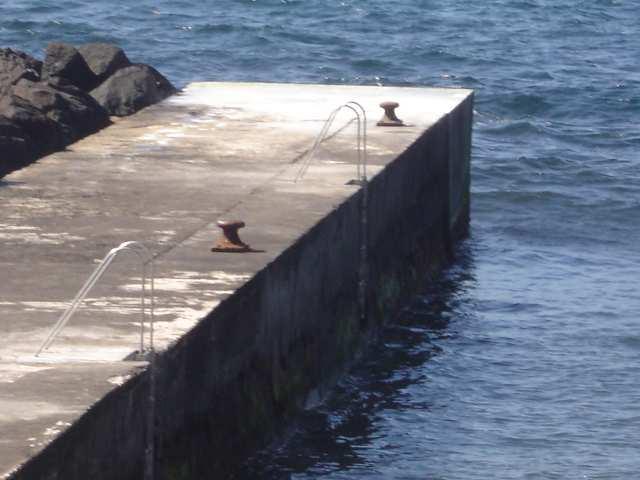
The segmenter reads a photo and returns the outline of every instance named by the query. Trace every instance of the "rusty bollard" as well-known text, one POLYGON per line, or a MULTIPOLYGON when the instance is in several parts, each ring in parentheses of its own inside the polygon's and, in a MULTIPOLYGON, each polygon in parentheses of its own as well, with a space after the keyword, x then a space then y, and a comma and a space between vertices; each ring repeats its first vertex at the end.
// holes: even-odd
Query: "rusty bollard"
POLYGON ((382 118, 377 124, 379 126, 404 126, 403 121, 398 118, 395 113, 395 108, 399 107, 399 103, 390 101, 380 103, 380 107, 384 109, 384 114, 382 118))
POLYGON ((250 246, 244 243, 240 238, 238 232, 239 229, 245 227, 245 223, 239 220, 229 221, 222 220, 217 222, 217 224, 222 230, 222 235, 215 246, 210 250, 213 252, 239 253, 252 251, 251 250, 250 246))

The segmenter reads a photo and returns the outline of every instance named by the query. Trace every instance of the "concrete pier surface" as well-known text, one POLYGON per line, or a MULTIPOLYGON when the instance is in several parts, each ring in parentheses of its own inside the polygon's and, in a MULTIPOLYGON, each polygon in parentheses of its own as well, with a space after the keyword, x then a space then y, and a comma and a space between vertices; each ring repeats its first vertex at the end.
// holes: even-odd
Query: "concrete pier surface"
MULTIPOLYGON (((431 154, 464 159, 446 165, 444 208, 452 232, 468 213, 468 170, 472 93, 467 90, 412 88, 227 83, 193 83, 178 95, 136 114, 0 180, 0 278, 0 478, 39 478, 35 471, 52 478, 133 478, 143 459, 132 445, 132 464, 118 473, 94 458, 92 465, 66 470, 51 463, 75 461, 69 452, 83 442, 83 428, 89 428, 88 410, 96 411, 145 371, 146 362, 124 360, 139 347, 140 315, 140 263, 134 255, 119 256, 48 350, 36 358, 35 353, 53 325, 108 250, 129 239, 141 242, 155 255, 155 348, 167 352, 166 371, 187 343, 182 337, 220 304, 248 286, 256 276, 281 262, 281 257, 319 225, 358 194, 360 187, 346 184, 356 177, 356 124, 348 110, 338 115, 330 138, 323 142, 303 179, 293 182, 316 135, 333 108, 352 100, 362 103, 368 114, 368 146, 372 223, 393 215, 393 198, 377 198, 376 177, 429 131, 441 129, 443 147, 425 145, 425 165, 431 154), (240 254, 214 253, 210 251, 220 232, 215 223, 221 219, 241 219, 248 225, 239 234, 256 252, 240 254), (378 105, 387 100, 400 102, 396 114, 407 124, 403 127, 376 127, 383 112, 378 105)), ((299 291, 269 291, 271 303, 311 302, 298 278, 299 291)), ((269 340, 282 325, 271 319, 256 329, 269 340)), ((132 442, 144 437, 134 420, 130 425, 132 442)), ((107 426, 105 417, 90 426, 94 436, 107 426)), ((324 244, 326 249, 342 249, 340 236, 324 244)), ((225 363, 225 376, 245 360, 225 363)), ((87 438, 94 453, 109 449, 87 438)), ((170 374, 166 374, 167 392, 174 388, 170 374)), ((295 338, 304 336, 305 327, 296 328, 295 338)), ((286 342, 278 332, 279 352, 286 342)), ((324 278, 320 286, 340 279, 324 278)), ((310 275, 320 267, 308 265, 310 275)), ((406 189, 414 188, 409 177, 406 189)))

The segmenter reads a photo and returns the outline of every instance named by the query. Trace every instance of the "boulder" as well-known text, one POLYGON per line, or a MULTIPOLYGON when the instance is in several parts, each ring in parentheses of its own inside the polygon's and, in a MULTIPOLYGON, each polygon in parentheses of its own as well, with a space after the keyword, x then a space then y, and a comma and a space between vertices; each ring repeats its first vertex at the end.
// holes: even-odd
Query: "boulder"
POLYGON ((84 45, 77 49, 70 45, 62 43, 52 43, 47 46, 44 64, 25 53, 8 49, 0 49, 0 178, 7 173, 26 165, 47 154, 64 149, 68 145, 110 124, 109 115, 127 115, 158 102, 177 91, 170 82, 152 67, 142 64, 132 64, 121 49, 113 45, 98 43, 84 45))
POLYGON ((9 121, 6 117, 0 116, 0 178, 10 172, 18 169, 30 163, 36 159, 37 155, 33 147, 33 143, 21 128, 9 121))
POLYGON ((147 65, 141 64, 136 64, 119 70, 110 77, 91 93, 98 103, 108 111, 110 115, 123 116, 131 114, 145 107, 158 102, 176 92, 175 87, 155 69, 147 65))
POLYGON ((122 49, 114 45, 103 43, 93 43, 84 45, 78 47, 78 51, 97 78, 99 83, 101 83, 118 70, 130 66, 131 63, 122 49))
POLYGON ((104 127, 109 124, 109 114, 88 94, 61 79, 53 79, 49 82, 33 82, 22 79, 12 88, 12 95, 25 101, 44 115, 58 124, 61 134, 62 147, 104 127))
POLYGON ((71 139, 68 143, 74 142, 107 126, 111 123, 108 112, 101 106, 96 101, 90 94, 79 89, 73 85, 66 84, 61 81, 56 82, 52 82, 48 85, 57 91, 65 103, 65 107, 56 111, 51 113, 50 118, 54 118, 64 126, 68 126, 70 131, 71 139))
POLYGON ((47 46, 45 59, 42 68, 42 79, 46 80, 58 77, 61 78, 83 90, 90 91, 98 85, 98 79, 89 67, 82 56, 75 47, 62 43, 51 43, 47 46))
POLYGON ((48 82, 35 82, 23 78, 10 88, 6 94, 0 98, 0 176, 26 165, 40 157, 65 148, 69 144, 104 127, 110 123, 108 113, 87 93, 61 79, 53 79, 48 82))
POLYGON ((15 138, 17 137, 25 139, 38 157, 49 153, 64 147, 63 137, 63 133, 60 125, 45 114, 20 97, 10 93, 0 98, 0 114, 5 118, 7 123, 12 126, 19 129, 20 135, 7 135, 5 136, 15 138))
POLYGON ((23 52, 15 51, 8 48, 0 49, 0 95, 6 94, 12 85, 16 83, 23 78, 35 81, 39 80, 42 67, 42 63, 34 58, 23 52))

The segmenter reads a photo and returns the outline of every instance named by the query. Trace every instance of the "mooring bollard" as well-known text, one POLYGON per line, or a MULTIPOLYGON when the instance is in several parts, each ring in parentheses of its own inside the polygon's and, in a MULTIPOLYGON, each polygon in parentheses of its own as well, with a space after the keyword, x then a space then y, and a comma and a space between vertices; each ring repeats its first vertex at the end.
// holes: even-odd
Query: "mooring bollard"
POLYGON ((240 238, 238 232, 239 229, 245 227, 245 223, 239 220, 229 221, 222 220, 217 222, 218 227, 222 228, 222 235, 215 246, 211 248, 211 252, 236 253, 249 252, 251 250, 250 246, 244 243, 240 238))
POLYGON ((404 122, 397 117, 395 113, 395 109, 399 107, 399 103, 397 102, 388 101, 380 103, 380 107, 384 109, 384 114, 381 120, 377 122, 377 126, 404 126, 404 122))

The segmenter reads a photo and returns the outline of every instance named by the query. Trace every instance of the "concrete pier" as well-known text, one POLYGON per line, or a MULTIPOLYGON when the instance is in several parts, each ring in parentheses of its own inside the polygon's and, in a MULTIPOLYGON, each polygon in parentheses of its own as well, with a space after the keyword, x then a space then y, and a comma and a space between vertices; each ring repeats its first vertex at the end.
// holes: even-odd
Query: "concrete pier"
POLYGON ((145 451, 153 444, 155 478, 202 478, 203 472, 226 475, 235 461, 305 404, 314 401, 375 332, 381 321, 448 259, 453 243, 467 232, 469 209, 469 164, 473 97, 471 91, 415 88, 219 83, 195 83, 176 95, 1 180, 0 273, 0 479, 140 479, 145 473, 145 451), (146 362, 125 360, 139 345, 140 297, 140 263, 132 256, 118 258, 48 350, 36 357, 35 352, 65 308, 108 250, 129 239, 143 242, 155 256, 156 365, 153 426, 150 433, 148 418, 150 379, 146 362), (347 183, 356 177, 356 124, 347 112, 339 115, 331 136, 322 143, 304 178, 293 182, 307 152, 332 109, 352 99, 362 104, 368 113, 369 183, 366 236, 362 236, 362 188, 347 183), (231 254, 210 252, 220 232, 215 223, 220 219, 242 219, 248 226, 239 233, 255 252, 231 254), (397 113, 406 127, 378 127, 380 101, 399 101, 397 113), (361 266, 362 239, 367 243, 366 269, 361 266), (361 303, 357 301, 364 274, 366 289, 361 303))

